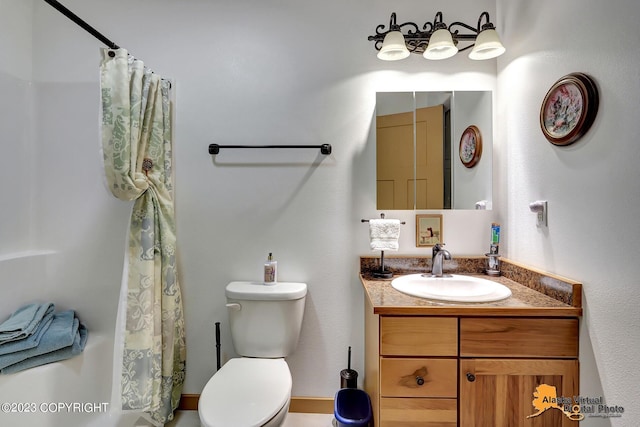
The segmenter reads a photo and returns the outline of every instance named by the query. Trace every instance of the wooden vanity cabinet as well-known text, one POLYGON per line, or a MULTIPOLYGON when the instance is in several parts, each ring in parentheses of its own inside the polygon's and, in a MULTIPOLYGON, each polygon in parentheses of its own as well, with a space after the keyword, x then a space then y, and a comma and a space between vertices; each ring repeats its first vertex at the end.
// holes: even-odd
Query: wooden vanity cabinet
POLYGON ((380 316, 379 321, 379 392, 379 417, 377 425, 381 427, 453 427, 457 425, 457 404, 458 384, 457 380, 458 360, 458 321, 455 317, 380 316))
POLYGON ((537 412, 532 404, 533 394, 539 384, 555 386, 559 397, 578 395, 578 318, 564 318, 479 317, 375 314, 370 302, 366 299, 365 330, 365 366, 364 387, 371 397, 375 427, 501 427, 524 426, 539 427, 576 426, 577 422, 571 420, 558 410, 549 410, 537 417, 525 418, 537 412))
POLYGON ((460 360, 460 393, 459 397, 460 407, 460 427, 510 427, 514 426, 531 427, 561 427, 578 426, 578 421, 573 421, 558 409, 549 409, 536 417, 526 418, 538 412, 532 405, 536 388, 541 384, 553 386, 557 389, 557 396, 572 397, 578 393, 578 360, 540 359, 488 359, 474 358, 460 360))
POLYGON ((375 427, 457 427, 458 411, 457 399, 458 391, 458 319, 454 317, 376 315, 367 299, 365 321, 365 364, 364 387, 370 396, 373 408, 375 427))
POLYGON ((554 387, 558 397, 570 398, 579 394, 578 331, 578 318, 463 317, 460 318, 459 427, 508 427, 512 426, 533 427, 561 427, 578 426, 578 421, 571 419, 558 409, 551 407, 538 416, 526 418, 538 412, 532 403, 537 388, 542 384, 554 387))

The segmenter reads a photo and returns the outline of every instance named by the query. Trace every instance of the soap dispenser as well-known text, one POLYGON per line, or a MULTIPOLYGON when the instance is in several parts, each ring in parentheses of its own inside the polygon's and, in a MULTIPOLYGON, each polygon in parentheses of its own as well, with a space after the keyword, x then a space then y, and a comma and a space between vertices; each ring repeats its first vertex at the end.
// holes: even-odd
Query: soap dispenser
POLYGON ((272 253, 269 253, 268 258, 264 265, 264 285, 275 285, 277 282, 277 261, 273 260, 272 253))

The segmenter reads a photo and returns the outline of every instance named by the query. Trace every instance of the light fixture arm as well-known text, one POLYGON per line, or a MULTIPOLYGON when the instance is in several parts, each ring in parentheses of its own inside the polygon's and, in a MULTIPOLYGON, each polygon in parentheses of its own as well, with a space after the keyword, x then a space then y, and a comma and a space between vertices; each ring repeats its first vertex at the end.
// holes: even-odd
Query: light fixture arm
POLYGON ((453 41, 456 45, 460 42, 465 42, 470 43, 457 51, 464 51, 473 47, 476 40, 480 32, 486 29, 495 29, 495 27, 490 21, 489 13, 485 11, 480 14, 476 28, 463 22, 456 21, 447 26, 443 21, 443 14, 439 10, 435 15, 433 22, 426 22, 420 30, 418 25, 412 22, 406 22, 398 25, 395 11, 391 15, 388 30, 385 30, 385 25, 381 24, 376 27, 376 34, 368 36, 368 40, 375 42, 374 46, 376 50, 380 51, 385 37, 389 32, 396 31, 400 31, 404 37, 406 46, 410 53, 423 54, 427 47, 432 34, 439 29, 448 29, 452 36, 453 41), (482 24, 484 18, 487 22, 482 24))
POLYGON ((495 26, 491 23, 489 15, 489 13, 485 11, 486 12, 482 12, 478 20, 477 30, 475 30, 479 33, 484 30, 489 29, 495 29, 495 26), (486 23, 481 26, 482 18, 486 16, 486 23))
MULTIPOLYGON (((477 29, 465 23, 456 21, 449 25, 448 29, 452 35, 455 44, 457 45, 459 41, 475 42, 476 39, 479 32, 477 29), (461 33, 459 29, 455 29, 455 27, 461 27, 469 31, 468 33, 461 33)), ((473 47, 475 45, 472 43, 458 50, 460 52, 464 51, 473 47)))
MULTIPOLYGON (((375 41, 375 48, 379 51, 382 46, 385 37, 389 32, 396 31, 403 32, 404 27, 410 27, 404 35, 405 39, 409 36, 416 34, 421 34, 418 25, 412 22, 407 22, 397 25, 396 14, 394 11, 391 15, 389 23, 389 29, 385 31, 385 24, 379 24, 376 28, 376 34, 368 37, 368 41, 375 41)), ((411 51, 411 48, 408 49, 411 51)))
POLYGON ((426 29, 427 25, 430 24, 434 32, 436 29, 447 28, 446 24, 445 23, 444 25, 442 12, 438 11, 440 12, 437 12, 434 18, 433 24, 429 23, 430 22, 425 23, 423 29, 426 29))

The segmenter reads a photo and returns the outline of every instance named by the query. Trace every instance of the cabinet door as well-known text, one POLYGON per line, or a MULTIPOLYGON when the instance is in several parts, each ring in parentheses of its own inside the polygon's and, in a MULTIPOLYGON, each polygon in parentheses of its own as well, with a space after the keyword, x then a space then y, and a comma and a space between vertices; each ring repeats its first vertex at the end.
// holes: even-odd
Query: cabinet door
POLYGON ((555 392, 557 398, 571 398, 578 394, 579 366, 577 360, 527 359, 460 359, 460 394, 459 398, 460 416, 460 427, 510 427, 514 426, 529 427, 577 427, 579 422, 570 418, 571 409, 565 412, 560 408, 554 407, 557 403, 548 398, 555 392))

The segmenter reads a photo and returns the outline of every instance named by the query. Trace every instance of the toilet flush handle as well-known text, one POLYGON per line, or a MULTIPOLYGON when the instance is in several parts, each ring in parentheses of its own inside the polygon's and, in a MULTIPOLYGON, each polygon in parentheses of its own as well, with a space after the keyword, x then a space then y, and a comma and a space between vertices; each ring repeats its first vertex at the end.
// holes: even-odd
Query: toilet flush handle
POLYGON ((240 311, 242 307, 239 303, 230 303, 226 304, 226 306, 227 308, 233 311, 240 311))

